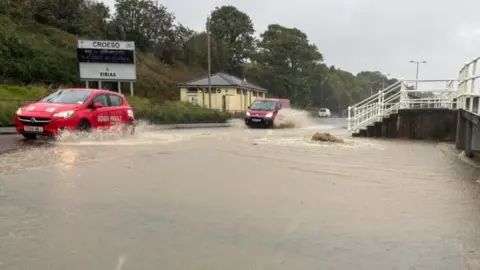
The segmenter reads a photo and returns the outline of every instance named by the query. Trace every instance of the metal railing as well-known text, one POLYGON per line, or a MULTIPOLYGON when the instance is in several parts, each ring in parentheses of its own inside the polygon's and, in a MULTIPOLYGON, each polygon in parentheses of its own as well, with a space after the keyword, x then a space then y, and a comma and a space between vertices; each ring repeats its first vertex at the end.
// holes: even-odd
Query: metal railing
POLYGON ((454 109, 456 105, 457 92, 455 88, 456 80, 401 80, 389 86, 368 98, 348 108, 348 132, 354 133, 376 122, 381 122, 383 118, 389 117, 391 114, 396 113, 400 110, 405 109, 454 109), (421 90, 417 90, 411 89, 411 84, 419 84, 424 83, 429 85, 441 83, 441 87, 427 87, 421 90))
POLYGON ((479 57, 465 64, 461 69, 459 73, 458 96, 457 98, 458 108, 465 110, 477 115, 480 115, 480 108, 479 104, 480 100, 480 88, 475 88, 476 84, 476 80, 480 78, 480 75, 477 69, 477 65, 480 60, 480 57, 479 57))

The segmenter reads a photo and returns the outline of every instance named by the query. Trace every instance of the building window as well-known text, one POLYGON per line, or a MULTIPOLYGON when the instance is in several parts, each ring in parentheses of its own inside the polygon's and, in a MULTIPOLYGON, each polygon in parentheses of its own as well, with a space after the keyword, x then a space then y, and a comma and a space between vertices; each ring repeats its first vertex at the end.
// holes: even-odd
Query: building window
POLYGON ((196 88, 188 88, 187 91, 188 89, 188 93, 193 94, 193 93, 197 93, 198 91, 198 89, 196 88))
POLYGON ((198 105, 198 96, 196 95, 189 95, 188 98, 188 102, 189 102, 195 105, 198 105))
POLYGON ((237 94, 238 95, 242 95, 242 90, 238 89, 236 90, 237 94))

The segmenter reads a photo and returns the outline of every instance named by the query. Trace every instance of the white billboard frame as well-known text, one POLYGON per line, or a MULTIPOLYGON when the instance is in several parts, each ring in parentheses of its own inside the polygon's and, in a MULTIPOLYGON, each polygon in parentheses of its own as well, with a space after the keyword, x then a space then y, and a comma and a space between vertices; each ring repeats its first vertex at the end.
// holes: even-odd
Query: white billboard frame
POLYGON ((89 81, 98 81, 98 88, 101 89, 102 82, 117 82, 119 91, 121 94, 121 82, 130 82, 130 93, 133 97, 133 83, 137 81, 136 66, 135 43, 131 41, 103 40, 77 40, 77 49, 97 49, 120 50, 127 50, 133 52, 133 64, 109 63, 83 63, 77 60, 79 68, 80 80, 87 82, 85 87, 89 88, 89 81))

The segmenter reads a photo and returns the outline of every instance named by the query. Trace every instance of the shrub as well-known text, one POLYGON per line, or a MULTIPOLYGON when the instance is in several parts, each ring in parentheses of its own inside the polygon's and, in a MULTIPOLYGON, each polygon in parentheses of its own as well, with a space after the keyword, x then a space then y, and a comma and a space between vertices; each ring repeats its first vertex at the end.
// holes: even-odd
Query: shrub
POLYGON ((134 109, 135 113, 137 119, 144 119, 154 124, 164 124, 187 123, 224 123, 233 116, 226 112, 222 112, 213 110, 189 103, 177 101, 167 101, 163 104, 159 104, 143 98, 133 97, 128 97, 129 102, 134 109))
MULTIPOLYGON (((130 104, 134 109, 137 119, 144 119, 151 123, 156 124, 196 123, 224 123, 233 116, 228 113, 204 108, 200 106, 178 101, 168 101, 162 104, 153 101, 149 99, 137 97, 127 97, 130 104)), ((18 108, 31 101, 39 100, 49 92, 47 88, 28 86, 16 86, 0 85, 0 125, 9 125, 13 124, 15 113, 18 108)))

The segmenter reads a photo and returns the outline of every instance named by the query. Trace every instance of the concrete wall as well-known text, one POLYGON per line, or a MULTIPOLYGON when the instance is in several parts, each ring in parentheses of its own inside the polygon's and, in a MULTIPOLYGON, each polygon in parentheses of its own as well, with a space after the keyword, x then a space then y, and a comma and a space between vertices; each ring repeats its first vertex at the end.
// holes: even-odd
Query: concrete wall
POLYGON ((477 116, 468 112, 469 111, 458 110, 457 127, 456 148, 464 150, 466 156, 472 157, 474 152, 478 155, 480 152, 480 118, 477 116))
POLYGON ((446 109, 422 110, 402 110, 398 113, 396 137, 402 138, 447 141, 455 141, 456 134, 457 116, 456 111, 446 109))
MULTIPOLYGON (((214 87, 212 90, 212 109, 223 110, 223 101, 222 103, 223 96, 225 96, 226 104, 226 110, 231 112, 246 111, 248 106, 256 99, 262 99, 266 97, 264 92, 260 92, 242 89, 232 88, 218 88, 214 87)), ((198 104, 198 105, 208 107, 209 105, 209 98, 208 89, 204 88, 200 88, 188 91, 188 88, 180 88, 180 100, 184 102, 190 102, 198 104)))

